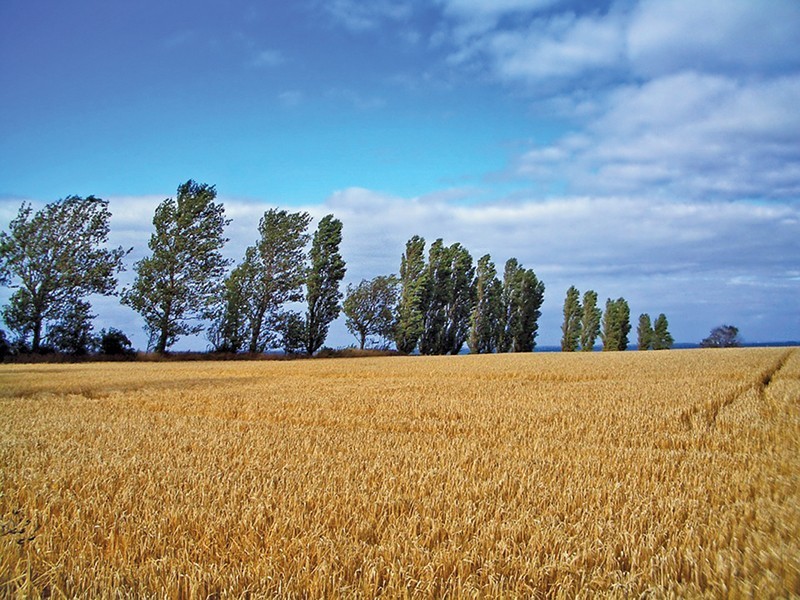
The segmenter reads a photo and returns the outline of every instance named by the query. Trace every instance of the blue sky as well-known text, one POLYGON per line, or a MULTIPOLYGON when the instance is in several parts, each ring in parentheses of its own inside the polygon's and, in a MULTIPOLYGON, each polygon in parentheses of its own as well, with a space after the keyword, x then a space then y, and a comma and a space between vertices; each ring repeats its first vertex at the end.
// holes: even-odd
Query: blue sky
MULTIPOLYGON (((111 202, 113 242, 135 248, 122 283, 130 280, 133 261, 145 254, 153 208, 189 178, 215 185, 233 220, 226 252, 237 260, 255 237, 258 217, 271 206, 307 210, 317 218, 331 211, 344 222, 348 282, 396 271, 405 240, 414 234, 464 243, 476 258, 488 251, 500 268, 511 255, 535 270, 547 287, 539 343, 558 344, 563 296, 570 285, 629 300, 633 314, 665 312, 678 341, 699 341, 715 324, 734 322, 748 341, 800 340, 800 5, 795 0, 747 1, 622 0, 599 2, 540 0, 373 0, 298 0, 294 2, 200 1, 4 1, 0 7, 0 217, 6 225, 24 199, 38 205, 72 194, 95 194, 111 202)), ((98 326, 120 325, 144 345, 139 317, 112 300, 97 298, 98 326)), ((331 333, 331 345, 352 343, 341 322, 331 333)), ((201 339, 183 345, 203 347, 201 339)))

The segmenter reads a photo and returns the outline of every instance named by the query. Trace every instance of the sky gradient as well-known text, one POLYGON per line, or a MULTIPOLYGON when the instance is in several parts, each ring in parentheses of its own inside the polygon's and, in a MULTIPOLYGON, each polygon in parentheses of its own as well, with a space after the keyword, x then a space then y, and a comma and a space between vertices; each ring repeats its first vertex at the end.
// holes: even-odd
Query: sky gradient
MULTIPOLYGON (((397 271, 405 240, 415 234, 464 244, 476 259, 488 251, 499 268, 512 256, 534 270, 547 286, 538 343, 559 344, 563 299, 569 285, 596 290, 601 300, 623 296, 630 302, 634 332, 638 314, 665 312, 677 342, 696 342, 721 323, 737 324, 746 342, 800 340, 800 4, 794 0, 620 1, 486 0, 299 0, 295 2, 195 1, 143 0, 139 2, 10 0, 0 6, 0 222, 5 228, 24 200, 39 206, 70 194, 96 195, 111 201, 112 243, 134 248, 121 284, 131 281, 133 262, 146 253, 154 207, 189 178, 214 185, 232 220, 226 254, 237 261, 255 240, 258 217, 271 207, 308 210, 316 219, 332 211, 344 224, 343 255, 348 264, 347 282, 397 271)), ((121 326, 141 348, 146 343, 138 316, 112 299, 96 299, 97 327, 121 326)), ((339 321, 328 342, 337 347, 355 342, 339 321)), ((179 343, 178 348, 205 348, 203 339, 179 343)))

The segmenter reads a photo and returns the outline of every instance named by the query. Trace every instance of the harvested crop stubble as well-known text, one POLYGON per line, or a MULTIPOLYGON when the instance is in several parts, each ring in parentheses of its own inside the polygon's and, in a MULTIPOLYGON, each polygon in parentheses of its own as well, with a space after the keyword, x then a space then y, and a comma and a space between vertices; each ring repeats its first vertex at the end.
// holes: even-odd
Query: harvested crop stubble
POLYGON ((159 596, 406 597, 534 597, 754 595, 761 597, 800 594, 800 357, 798 349, 735 349, 729 350, 583 354, 544 354, 390 358, 280 362, 167 363, 1 366, 0 378, 0 595, 159 596))

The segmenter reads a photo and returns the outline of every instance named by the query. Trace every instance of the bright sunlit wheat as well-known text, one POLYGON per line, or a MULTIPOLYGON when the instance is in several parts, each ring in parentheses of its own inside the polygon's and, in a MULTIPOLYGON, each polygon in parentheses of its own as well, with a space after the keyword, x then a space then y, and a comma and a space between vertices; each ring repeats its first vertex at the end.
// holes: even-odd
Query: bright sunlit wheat
POLYGON ((795 349, 739 349, 733 350, 582 354, 542 354, 231 363, 150 363, 1 366, 0 376, 0 596, 257 597, 484 597, 699 596, 786 596, 800 594, 800 352, 795 349))

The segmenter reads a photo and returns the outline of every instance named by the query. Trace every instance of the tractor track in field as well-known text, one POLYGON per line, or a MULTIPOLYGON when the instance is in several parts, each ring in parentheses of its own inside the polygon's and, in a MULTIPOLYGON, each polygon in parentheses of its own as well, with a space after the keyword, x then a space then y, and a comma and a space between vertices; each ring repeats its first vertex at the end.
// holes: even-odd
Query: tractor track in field
POLYGON ((792 355, 799 350, 793 348, 785 352, 770 368, 766 370, 756 382, 742 384, 725 396, 710 404, 698 404, 682 412, 680 416, 681 423, 688 429, 692 429, 703 423, 710 429, 715 427, 717 418, 722 410, 731 405, 749 391, 756 389, 761 400, 766 400, 766 391, 773 379, 784 366, 792 355))

